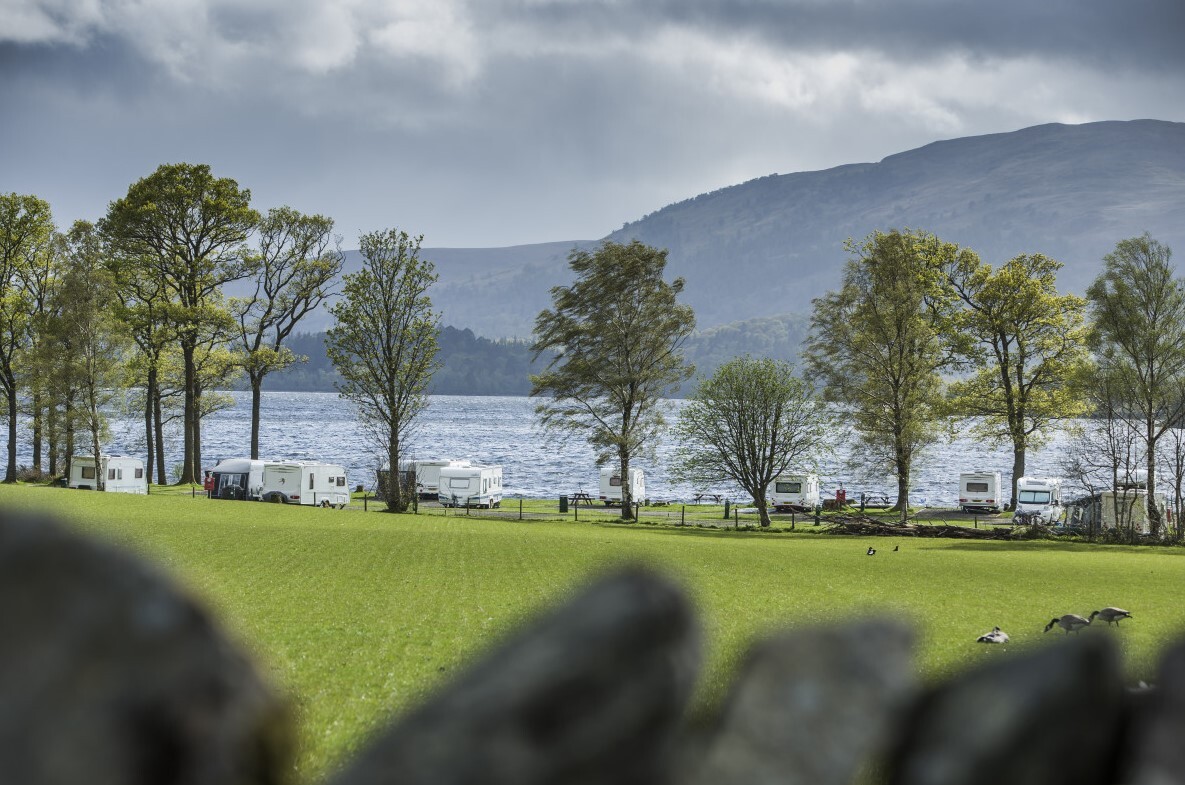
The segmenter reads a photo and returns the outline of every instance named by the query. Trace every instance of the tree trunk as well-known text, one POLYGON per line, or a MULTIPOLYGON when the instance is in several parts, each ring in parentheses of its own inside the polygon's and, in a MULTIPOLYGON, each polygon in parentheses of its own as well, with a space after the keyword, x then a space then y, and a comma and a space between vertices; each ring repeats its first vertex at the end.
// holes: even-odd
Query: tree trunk
POLYGON ((39 391, 34 391, 32 398, 32 468, 39 473, 43 466, 43 413, 42 396, 39 391))
POLYGON ((46 424, 48 455, 48 474, 52 477, 57 477, 60 451, 57 411, 57 405, 52 405, 47 408, 46 424))
POLYGON ((182 342, 184 368, 183 442, 181 475, 178 479, 177 485, 196 483, 195 450, 194 439, 197 400, 196 395, 196 383, 197 375, 195 361, 195 348, 191 341, 187 339, 182 342))
POLYGON ((161 393, 159 383, 154 386, 153 401, 153 415, 154 419, 156 459, 159 485, 167 485, 167 468, 165 463, 163 423, 163 410, 161 393))
POLYGON ((11 373, 6 372, 3 385, 7 399, 8 429, 8 451, 4 483, 15 483, 17 479, 17 391, 15 381, 11 373))
POLYGON ((75 455, 74 407, 74 400, 73 393, 69 393, 65 399, 63 415, 65 422, 64 446, 66 463, 65 472, 67 475, 75 455))
MULTIPOLYGON (((388 474, 386 500, 386 512, 401 513, 406 511, 405 487, 399 472, 400 446, 396 427, 392 426, 388 436, 387 454, 389 470, 388 474)), ((440 489, 439 497, 443 498, 443 489, 440 489)))
POLYGON ((1011 500, 1007 509, 1016 510, 1018 501, 1018 494, 1017 490, 1019 477, 1024 476, 1026 465, 1026 449, 1022 446, 1017 447, 1014 443, 1012 475, 1011 482, 1011 500))
POLYGON ((1149 522, 1150 534, 1154 537, 1160 536, 1162 525, 1162 514, 1155 501, 1155 492, 1156 438, 1150 427, 1148 435, 1147 448, 1147 491, 1146 495, 1147 517, 1149 522))
POLYGON ((154 368, 150 368, 146 380, 144 411, 144 423, 147 455, 146 468, 146 477, 149 483, 153 481, 155 464, 155 449, 153 425, 153 407, 156 382, 155 383, 156 372, 154 368))
POLYGON ((621 512, 621 518, 627 521, 634 520, 632 491, 631 484, 629 480, 629 462, 630 456, 626 451, 619 452, 620 460, 620 476, 622 493, 621 512))
POLYGON ((261 398, 261 388, 263 377, 252 374, 250 377, 252 389, 251 431, 250 440, 250 458, 259 459, 259 441, 261 398))
POLYGON ((193 432, 192 441, 194 479, 190 482, 200 482, 202 467, 202 446, 201 431, 202 411, 201 402, 202 390, 200 386, 196 386, 194 397, 193 432))
POLYGON ((770 527, 771 521, 767 506, 767 502, 764 490, 757 493, 753 494, 755 503, 759 513, 761 527, 770 527))

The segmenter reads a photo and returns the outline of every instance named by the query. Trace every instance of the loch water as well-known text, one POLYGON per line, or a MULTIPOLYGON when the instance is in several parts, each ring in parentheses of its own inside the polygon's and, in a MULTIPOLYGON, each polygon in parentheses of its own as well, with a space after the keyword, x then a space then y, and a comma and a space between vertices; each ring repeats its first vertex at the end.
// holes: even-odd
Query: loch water
MULTIPOLYGON (((579 436, 544 432, 537 423, 534 398, 515 396, 432 396, 409 442, 409 458, 464 458, 476 463, 503 465, 506 497, 553 498, 582 490, 596 492, 599 476, 591 447, 579 436)), ((372 486, 381 451, 357 419, 354 406, 334 393, 265 392, 262 399, 261 454, 264 458, 313 459, 345 465, 351 485, 372 486)), ((957 475, 964 470, 1000 470, 1006 484, 1010 478, 1011 454, 1007 445, 992 446, 973 437, 968 423, 955 428, 956 435, 928 449, 918 464, 910 500, 917 505, 957 507, 957 475)), ((250 393, 232 391, 233 406, 209 415, 203 422, 203 468, 211 468, 219 459, 245 456, 249 453, 250 393)), ((895 495, 895 483, 886 473, 850 467, 848 458, 859 448, 836 432, 819 467, 825 497, 842 485, 851 497, 863 493, 895 495)), ((669 437, 657 441, 654 459, 644 458, 635 463, 645 471, 647 497, 653 500, 691 501, 698 492, 718 493, 738 501, 743 494, 724 479, 709 488, 675 482, 669 471, 676 445, 669 437)), ((141 420, 137 414, 113 417, 108 453, 145 457, 141 420)), ((1059 475, 1061 438, 1055 436, 1047 447, 1029 453, 1028 474, 1059 475)), ((180 436, 166 436, 166 461, 171 471, 180 461, 180 436)), ((18 461, 26 465, 31 462, 26 431, 22 433, 18 461)), ((674 420, 684 401, 666 401, 669 422, 674 420)))

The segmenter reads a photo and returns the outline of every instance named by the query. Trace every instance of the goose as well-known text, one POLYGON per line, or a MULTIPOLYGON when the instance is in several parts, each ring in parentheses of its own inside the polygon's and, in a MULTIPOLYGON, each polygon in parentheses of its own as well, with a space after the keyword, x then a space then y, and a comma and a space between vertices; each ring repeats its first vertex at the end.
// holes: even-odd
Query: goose
POLYGON ((1006 643, 1010 640, 1008 634, 1004 632, 996 625, 993 630, 978 637, 976 642, 994 644, 1001 644, 1006 643))
POLYGON ((1058 618, 1054 618, 1046 626, 1044 631, 1047 632, 1056 625, 1064 629, 1067 634, 1072 631, 1076 633, 1082 628, 1091 625, 1091 620, 1075 614, 1066 614, 1058 618))
POLYGON ((1117 626, 1122 618, 1131 618, 1132 614, 1125 610, 1114 607, 1106 607, 1102 609, 1094 611, 1090 614, 1090 619, 1092 623, 1096 616, 1109 625, 1113 623, 1117 626))

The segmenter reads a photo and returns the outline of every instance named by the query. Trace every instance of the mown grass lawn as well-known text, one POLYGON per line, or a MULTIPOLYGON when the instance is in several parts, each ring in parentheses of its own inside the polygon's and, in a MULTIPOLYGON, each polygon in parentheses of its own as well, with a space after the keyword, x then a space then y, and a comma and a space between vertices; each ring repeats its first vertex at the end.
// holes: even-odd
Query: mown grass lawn
POLYGON ((1120 642, 1132 678, 1148 678, 1159 651, 1185 629, 1180 587, 1185 574, 1185 549, 1100 546, 1059 542, 993 542, 843 538, 814 534, 773 534, 551 521, 484 520, 464 517, 406 516, 209 500, 170 493, 138 497, 26 486, 0 486, 0 506, 55 511, 81 529, 139 552, 168 571, 210 605, 294 704, 300 729, 299 769, 305 777, 317 777, 358 746, 391 714, 419 702, 437 685, 538 610, 559 601, 595 573, 625 561, 648 563, 683 584, 701 612, 707 655, 700 704, 717 699, 749 642, 771 628, 828 622, 883 612, 909 620, 916 630, 918 671, 928 678, 1053 640, 1060 632, 1041 633, 1050 617, 1117 604, 1135 614, 1118 629, 1088 629, 1084 634, 1111 634, 1120 642), (996 624, 1011 634, 1013 643, 1002 648, 975 644, 975 637, 996 624))

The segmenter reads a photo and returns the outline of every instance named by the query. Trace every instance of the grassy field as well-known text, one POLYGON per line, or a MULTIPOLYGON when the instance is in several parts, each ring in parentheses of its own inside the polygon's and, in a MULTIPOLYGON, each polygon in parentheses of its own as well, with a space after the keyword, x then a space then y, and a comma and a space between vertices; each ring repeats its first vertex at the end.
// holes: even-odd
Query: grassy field
POLYGON ((700 703, 717 699, 749 642, 771 628, 828 622, 881 612, 909 620, 918 632, 917 665, 927 678, 1052 640, 1061 632, 1041 633, 1050 617, 1117 604, 1135 615, 1119 629, 1088 629, 1084 634, 1111 634, 1121 643, 1132 678, 1146 678, 1161 648, 1185 629, 1185 607, 1178 592, 1185 569, 1185 549, 1102 546, 1057 542, 997 542, 843 538, 809 533, 763 534, 646 525, 391 515, 209 500, 171 493, 139 497, 27 486, 0 486, 0 506, 54 511, 83 530, 147 556, 200 597, 255 657, 296 708, 300 734, 299 770, 314 778, 358 746, 387 716, 421 701, 438 683, 541 608, 557 602, 587 578, 615 564, 630 561, 650 564, 682 583, 700 610, 707 648, 700 703), (1011 634, 1013 643, 1002 648, 975 644, 975 637, 996 624, 1011 634))

